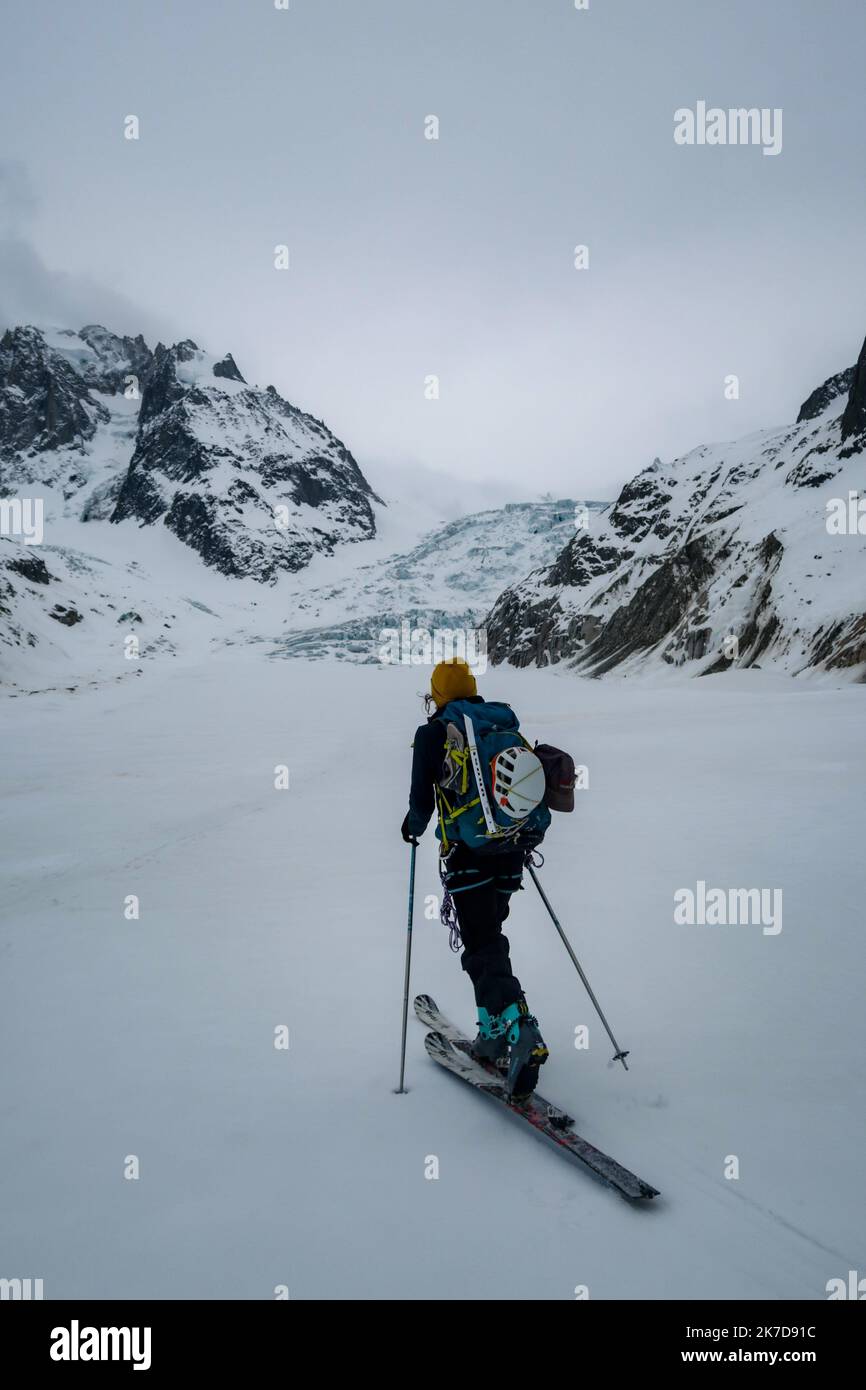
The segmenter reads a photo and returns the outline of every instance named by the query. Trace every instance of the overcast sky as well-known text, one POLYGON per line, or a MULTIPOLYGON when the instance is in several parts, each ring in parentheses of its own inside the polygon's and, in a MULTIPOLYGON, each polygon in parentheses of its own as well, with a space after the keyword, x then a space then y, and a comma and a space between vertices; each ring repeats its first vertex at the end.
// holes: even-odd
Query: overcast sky
POLYGON ((0 87, 0 235, 0 320, 106 321, 114 330, 194 339, 216 353, 232 351, 243 373, 325 419, 368 471, 432 468, 491 486, 491 496, 610 496, 647 461, 789 419, 813 385, 854 360, 866 330, 863 266, 866 7, 862 0, 591 0, 588 12, 568 0, 292 0, 287 12, 267 0, 79 0, 61 5, 4 0, 0 87), (774 157, 753 146, 677 146, 674 111, 704 101, 710 106, 782 108, 782 151, 774 157), (274 269, 274 246, 289 245, 290 270, 274 269), (432 373, 440 379, 440 399, 425 400, 424 381, 432 373), (575 245, 589 246, 589 269, 574 269, 575 245), (725 399, 724 378, 739 376, 740 400, 725 399), (439 117, 439 140, 425 140, 425 117, 439 117), (141 122, 138 141, 123 138, 129 114, 141 122))

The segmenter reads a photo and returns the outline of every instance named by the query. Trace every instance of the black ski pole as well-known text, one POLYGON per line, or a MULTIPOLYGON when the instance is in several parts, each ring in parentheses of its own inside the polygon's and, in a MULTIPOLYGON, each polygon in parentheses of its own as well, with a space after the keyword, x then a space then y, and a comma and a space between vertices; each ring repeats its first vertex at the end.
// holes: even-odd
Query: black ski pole
POLYGON ((415 866, 417 841, 413 839, 411 843, 409 882, 408 916, 405 968, 400 1075, 399 1085, 395 1093, 405 1093, 404 1080, 410 979, 410 970, 414 901, 415 866))
POLYGON ((531 862, 527 859, 526 866, 554 924, 597 1012, 615 1050, 614 1061, 621 1061, 625 1070, 629 1070, 625 1058, 629 1055, 629 1051, 620 1049, 584 972, 558 919, 539 881, 531 862))

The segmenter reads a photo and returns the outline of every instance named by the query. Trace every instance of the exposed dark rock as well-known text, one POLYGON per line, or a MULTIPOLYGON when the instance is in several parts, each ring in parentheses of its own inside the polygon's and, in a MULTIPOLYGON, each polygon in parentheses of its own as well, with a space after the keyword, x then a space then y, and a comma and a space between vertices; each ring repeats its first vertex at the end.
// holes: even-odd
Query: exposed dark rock
POLYGON ((231 354, 229 352, 225 357, 215 364, 213 368, 213 373, 215 377, 220 377, 230 379, 245 384, 245 380, 241 374, 231 354))
POLYGON ((62 355, 48 348, 38 330, 30 326, 7 330, 0 341, 0 459, 11 460, 23 452, 44 452, 71 445, 80 447, 94 435, 99 421, 108 420, 108 412, 102 404, 92 399, 87 383, 62 355))
POLYGON ((130 376, 135 378, 141 389, 145 383, 151 367, 153 355, 141 335, 119 337, 99 325, 87 325, 76 335, 90 346, 98 359, 96 364, 84 359, 81 365, 81 371, 90 386, 111 394, 126 392, 130 376))
POLYGON ((763 569, 748 619, 738 635, 738 663, 745 667, 754 666, 757 660, 770 646, 779 629, 779 621, 773 607, 773 577, 778 567, 784 547, 775 533, 771 532, 763 540, 758 551, 758 557, 763 569))
MULTIPOLYGON (((855 436, 859 439, 866 435, 866 339, 864 342, 853 375, 846 406, 841 418, 841 435, 844 442, 855 436)), ((850 449, 841 456, 848 457, 854 451, 850 449)))
MULTIPOLYGON (((284 556, 284 563, 278 565, 269 547, 252 537, 243 525, 226 523, 221 507, 215 498, 197 493, 186 493, 178 491, 174 496, 164 522, 178 537, 196 551, 206 563, 227 576, 242 578, 251 574, 262 582, 271 582, 281 570, 298 570, 308 564, 313 554, 313 547, 309 541, 297 540, 284 556)), ((264 515, 263 524, 273 527, 272 519, 264 515)))
POLYGON ((797 487, 820 487, 833 478, 839 470, 840 463, 828 455, 828 450, 817 446, 807 452, 803 457, 786 475, 786 481, 791 485, 797 487))
POLYGON ((700 660, 707 654, 712 637, 712 627, 707 626, 703 627, 690 629, 686 635, 684 643, 684 655, 686 660, 700 660))
POLYGON ((496 604, 496 621, 492 626, 489 618, 486 625, 488 658, 494 664, 507 660, 519 667, 556 664, 563 657, 565 645, 558 626, 562 611, 554 598, 526 606, 511 590, 506 590, 496 604))
POLYGON ((849 393, 855 370, 853 366, 830 377, 812 392, 801 405, 797 418, 797 424, 817 417, 823 413, 832 402, 840 396, 849 393))
POLYGON ((782 554, 783 546, 775 532, 770 532, 761 543, 760 552, 761 559, 767 564, 782 554))
POLYGON ((657 512, 661 511, 671 499, 671 494, 665 490, 656 474, 661 464, 657 459, 651 468, 639 474, 623 488, 610 514, 610 522, 619 535, 635 545, 644 538, 651 528, 657 512))
POLYGON ((620 563, 632 555, 633 551, 609 544, 600 546, 588 532, 583 531, 576 534, 573 540, 565 547, 547 573, 546 582, 553 586, 563 584, 571 586, 582 585, 617 568, 620 563))
POLYGON ((662 640, 682 621, 699 592, 703 590, 713 574, 712 551, 706 537, 690 542, 661 564, 626 604, 616 610, 594 641, 590 642, 577 658, 577 667, 591 667, 594 674, 601 675, 635 652, 653 647, 662 640))
POLYGON ((7 562, 6 569, 16 573, 30 582, 46 585, 52 581, 53 577, 47 568, 43 560, 33 553, 29 553, 7 562))
POLYGON ((81 516, 82 521, 106 520, 110 519, 114 511, 124 480, 124 475, 119 473, 96 486, 86 499, 82 507, 81 516))
POLYGON ((151 421, 160 416, 175 403, 183 399, 186 389, 177 378, 176 365, 178 360, 189 360, 181 355, 181 350, 186 351, 188 344, 180 344, 174 349, 169 349, 159 342, 154 352, 151 365, 143 391, 139 415, 139 432, 151 421))
POLYGON ((71 627, 83 621, 83 615, 78 612, 74 607, 67 607, 58 604, 49 612, 49 616, 59 623, 71 627))

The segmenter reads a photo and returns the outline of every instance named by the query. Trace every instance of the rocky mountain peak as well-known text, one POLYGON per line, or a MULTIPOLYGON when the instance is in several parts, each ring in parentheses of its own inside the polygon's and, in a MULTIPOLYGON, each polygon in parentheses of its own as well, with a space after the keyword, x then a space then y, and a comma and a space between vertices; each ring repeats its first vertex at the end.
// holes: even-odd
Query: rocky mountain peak
POLYGON ((797 423, 816 418, 822 414, 839 397, 849 393, 854 374, 854 367, 850 367, 830 377, 812 392, 801 405, 797 418, 797 423))
POLYGON ((866 341, 864 341, 856 366, 852 370, 852 378, 847 403, 841 419, 841 433, 843 441, 848 441, 851 437, 866 438, 866 341))
POLYGON ((41 330, 31 325, 8 329, 0 340, 0 459, 11 463, 22 454, 43 453, 70 446, 80 449, 95 433, 99 421, 107 418, 107 411, 91 398, 88 384, 65 356, 48 345, 41 330))
POLYGON ((111 519, 114 523, 133 518, 146 525, 160 520, 208 563, 229 576, 249 575, 270 583, 282 572, 301 570, 318 550, 329 553, 337 543, 371 537, 375 532, 372 490, 348 450, 319 420, 298 410, 271 388, 264 390, 246 384, 230 353, 217 361, 189 339, 170 348, 158 344, 141 403, 139 437, 111 519))
POLYGON ((100 325, 91 324, 84 327, 76 334, 70 333, 62 335, 72 340, 78 339, 91 349, 91 354, 81 354, 73 362, 92 388, 112 395, 125 390, 130 375, 140 383, 150 370, 153 355, 141 335, 134 337, 116 335, 100 325))
POLYGON ((149 369, 143 386, 141 404, 139 412, 139 428, 143 429, 151 419, 160 415, 183 397, 185 390, 178 377, 177 362, 192 361, 197 350, 194 344, 180 344, 170 348, 159 342, 153 352, 149 369))
POLYGON ((246 384, 244 378, 241 374, 231 354, 227 353, 224 358, 214 364, 213 369, 214 376, 237 381, 246 384))

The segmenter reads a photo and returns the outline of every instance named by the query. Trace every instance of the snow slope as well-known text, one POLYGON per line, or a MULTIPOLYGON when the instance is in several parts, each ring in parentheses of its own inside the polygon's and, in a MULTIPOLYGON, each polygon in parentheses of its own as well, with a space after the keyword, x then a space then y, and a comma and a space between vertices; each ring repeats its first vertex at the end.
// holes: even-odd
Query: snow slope
MULTIPOLYGON (((0 1085, 0 1162, 4 1176, 3 1274, 44 1278, 46 1297, 266 1298, 285 1283, 293 1298, 572 1299, 582 1283, 594 1298, 824 1299, 827 1280, 864 1267, 862 915, 862 693, 854 687, 804 685, 754 670, 693 682, 592 683, 555 671, 496 670, 482 688, 514 703, 531 733, 570 748, 591 774, 574 816, 555 818, 541 876, 632 1065, 610 1068, 608 1046, 532 887, 515 901, 508 930, 517 970, 552 1048, 543 1088, 577 1116, 580 1131, 663 1190, 651 1208, 633 1209, 436 1068, 424 1055, 421 1026, 409 1024, 408 1095, 396 1097, 408 856, 397 830, 405 805, 412 729, 421 716, 418 670, 274 660, 250 645, 195 660, 151 661, 136 681, 6 703, 15 730, 5 749, 1 1022, 6 1067, 0 1085), (673 892, 696 883, 784 888, 784 928, 675 926, 673 892), (290 766, 290 790, 274 790, 274 767, 290 766), (574 1050, 574 1028, 589 1024, 590 1050, 574 1050), (139 1156, 140 1179, 124 1180, 126 1156, 139 1156), (124 918, 127 895, 139 895, 140 920, 124 918), (278 1025, 290 1028, 289 1051, 272 1046, 278 1025), (740 1180, 724 1180, 727 1156, 739 1157, 740 1180), (439 1157, 439 1180, 424 1179, 427 1156, 439 1157)), ((419 851, 413 982, 467 1025, 472 1015, 468 982, 424 902, 439 889, 430 834, 419 851)))

